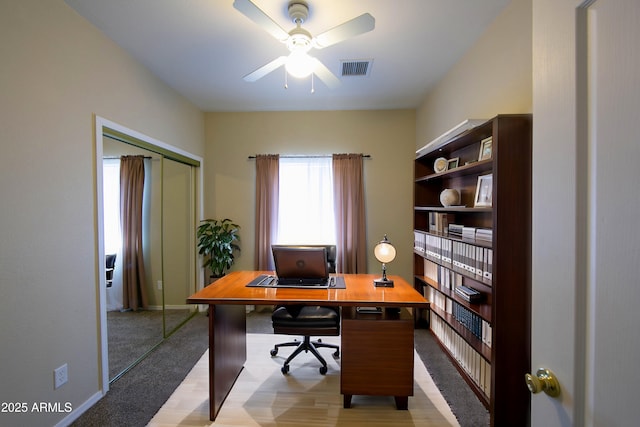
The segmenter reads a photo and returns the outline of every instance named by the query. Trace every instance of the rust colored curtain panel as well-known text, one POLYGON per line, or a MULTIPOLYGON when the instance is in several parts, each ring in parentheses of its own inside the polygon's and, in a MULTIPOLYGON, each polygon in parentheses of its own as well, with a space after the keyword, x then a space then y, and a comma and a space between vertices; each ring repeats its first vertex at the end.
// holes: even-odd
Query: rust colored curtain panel
POLYGON ((334 154, 332 159, 333 163, 334 202, 336 226, 337 258, 337 270, 342 273, 366 273, 367 269, 366 262, 366 234, 365 211, 363 167, 363 154, 334 154))
POLYGON ((271 246, 275 239, 276 228, 278 216, 279 188, 279 155, 256 155, 256 217, 255 230, 256 234, 255 241, 255 268, 258 270, 266 270, 271 271, 275 269, 273 262, 271 251, 271 246))
POLYGON ((142 223, 142 213, 144 178, 144 156, 122 156, 121 160, 120 173, 120 200, 123 252, 123 308, 135 310, 147 308, 147 300, 145 280, 145 271, 143 258, 142 235, 143 230, 142 223))

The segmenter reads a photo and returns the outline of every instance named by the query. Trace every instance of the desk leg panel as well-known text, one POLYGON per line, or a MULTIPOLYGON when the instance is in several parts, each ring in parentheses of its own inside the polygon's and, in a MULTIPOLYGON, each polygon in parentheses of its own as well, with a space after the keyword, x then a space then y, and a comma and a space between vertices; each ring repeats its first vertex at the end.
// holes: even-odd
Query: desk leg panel
POLYGON ((214 420, 219 410, 234 384, 246 361, 246 311, 244 305, 209 305, 209 374, 210 420, 214 420))

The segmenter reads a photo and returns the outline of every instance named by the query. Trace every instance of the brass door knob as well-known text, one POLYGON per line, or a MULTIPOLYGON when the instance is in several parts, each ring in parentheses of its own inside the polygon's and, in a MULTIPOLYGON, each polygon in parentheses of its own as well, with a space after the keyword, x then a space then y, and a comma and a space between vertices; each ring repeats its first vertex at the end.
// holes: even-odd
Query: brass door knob
POLYGON ((540 368, 537 371, 535 376, 527 373, 525 376, 525 380, 528 388, 533 394, 543 391, 548 395, 552 397, 557 397, 560 393, 560 386, 554 374, 550 371, 546 369, 540 368))

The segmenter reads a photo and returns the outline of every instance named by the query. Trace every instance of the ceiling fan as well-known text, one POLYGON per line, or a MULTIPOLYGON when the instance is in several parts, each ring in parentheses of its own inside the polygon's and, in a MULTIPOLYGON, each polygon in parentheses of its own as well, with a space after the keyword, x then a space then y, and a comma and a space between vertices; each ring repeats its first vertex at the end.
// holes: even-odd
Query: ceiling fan
POLYGON ((302 78, 314 73, 326 85, 332 89, 340 85, 339 79, 323 64, 317 59, 307 54, 311 48, 321 49, 336 44, 350 38, 373 30, 375 26, 375 19, 369 13, 365 13, 324 32, 314 37, 302 25, 307 19, 309 15, 309 8, 306 0, 290 0, 288 4, 288 13, 295 26, 291 31, 286 31, 259 8, 250 0, 235 0, 233 6, 248 18, 260 26, 278 40, 286 45, 290 52, 289 56, 281 56, 243 77, 244 81, 253 82, 261 78, 284 65, 288 74, 302 78))

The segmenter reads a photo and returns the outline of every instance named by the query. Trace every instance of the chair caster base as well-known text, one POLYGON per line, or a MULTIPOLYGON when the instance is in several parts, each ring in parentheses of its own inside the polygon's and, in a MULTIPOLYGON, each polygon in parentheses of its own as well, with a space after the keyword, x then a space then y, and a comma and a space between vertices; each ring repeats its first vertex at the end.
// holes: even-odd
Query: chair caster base
POLYGON ((304 341, 300 342, 296 341, 285 343, 275 345, 273 349, 270 350, 270 356, 275 357, 278 353, 279 347, 283 346, 287 347, 292 346, 296 347, 292 354, 286 359, 281 369, 282 374, 287 374, 290 369, 289 364, 296 356, 302 352, 311 352, 320 362, 323 366, 319 368, 320 375, 325 375, 328 371, 328 369, 326 361, 318 351, 318 347, 336 349, 332 354, 335 359, 340 358, 340 351, 338 346, 333 344, 323 344, 321 338, 314 342, 312 342, 309 336, 305 336, 304 341))

